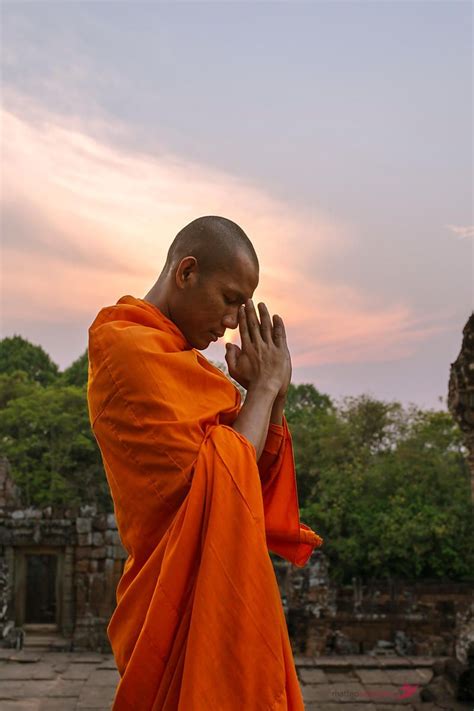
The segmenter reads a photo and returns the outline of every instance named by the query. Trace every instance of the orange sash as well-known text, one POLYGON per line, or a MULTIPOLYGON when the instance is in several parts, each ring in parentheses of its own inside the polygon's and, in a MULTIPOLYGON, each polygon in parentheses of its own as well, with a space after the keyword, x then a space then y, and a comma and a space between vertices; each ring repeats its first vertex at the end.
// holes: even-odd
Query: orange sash
POLYGON ((241 407, 241 395, 232 382, 197 350, 191 347, 175 324, 151 303, 128 295, 100 311, 89 329, 89 367, 88 400, 90 421, 102 455, 122 544, 129 554, 116 593, 117 604, 107 629, 120 677, 112 711, 304 711, 304 706, 295 669, 281 598, 269 550, 302 568, 322 539, 300 520, 291 436, 285 417, 282 426, 270 424, 264 451, 257 464, 254 445, 231 427, 241 407))

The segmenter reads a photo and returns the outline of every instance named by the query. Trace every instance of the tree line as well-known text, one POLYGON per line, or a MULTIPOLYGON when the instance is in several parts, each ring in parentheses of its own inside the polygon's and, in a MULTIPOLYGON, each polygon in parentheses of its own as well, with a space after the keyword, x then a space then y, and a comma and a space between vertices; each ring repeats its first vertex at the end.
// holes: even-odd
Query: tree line
MULTIPOLYGON (((347 397, 336 403, 312 384, 289 385, 285 414, 292 434, 301 519, 326 539, 323 549, 329 559, 331 576, 336 582, 348 582, 355 574, 363 579, 373 578, 470 580, 474 579, 473 524, 469 471, 461 431, 449 413, 382 401, 366 395, 347 397)), ((43 349, 18 335, 0 340, 0 453, 8 459, 23 506, 95 504, 100 511, 114 511, 97 443, 90 427, 87 405, 88 350, 62 372, 43 349)), ((214 363, 228 374, 225 363, 214 363)))

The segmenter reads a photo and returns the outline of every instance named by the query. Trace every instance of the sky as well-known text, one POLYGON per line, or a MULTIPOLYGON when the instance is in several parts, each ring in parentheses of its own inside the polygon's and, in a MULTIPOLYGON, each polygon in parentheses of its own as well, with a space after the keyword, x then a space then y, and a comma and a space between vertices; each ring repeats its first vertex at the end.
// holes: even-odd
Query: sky
MULTIPOLYGON (((463 328, 474 307, 472 80, 472 3, 464 0, 374 0, 134 2, 101 1, 1 2, 1 337, 19 335, 43 347, 63 370, 87 348, 88 329, 100 309, 127 294, 143 299, 161 272, 169 245, 179 230, 196 217, 213 214, 235 220, 252 240, 260 261, 260 281, 252 300, 264 302, 285 321, 295 383, 310 383, 334 399, 363 395, 445 411, 450 365, 459 355, 463 328)), ((202 352, 211 360, 224 362, 225 339, 240 343, 237 328, 202 352)))

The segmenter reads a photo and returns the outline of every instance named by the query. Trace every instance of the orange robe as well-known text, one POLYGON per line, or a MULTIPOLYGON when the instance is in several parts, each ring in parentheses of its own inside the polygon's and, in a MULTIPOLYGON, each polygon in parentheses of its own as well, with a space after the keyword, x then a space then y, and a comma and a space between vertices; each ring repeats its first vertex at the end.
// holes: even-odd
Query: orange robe
POLYGON ((117 604, 107 630, 120 676, 112 711, 304 711, 304 705, 296 673, 281 598, 269 550, 302 568, 322 539, 306 525, 300 522, 291 436, 285 418, 282 426, 271 424, 262 456, 257 463, 255 446, 231 427, 242 402, 234 383, 187 342, 181 331, 156 306, 127 294, 114 305, 101 309, 89 329, 89 366, 88 399, 90 421, 99 446, 113 502, 119 534, 128 555, 116 592, 117 604))

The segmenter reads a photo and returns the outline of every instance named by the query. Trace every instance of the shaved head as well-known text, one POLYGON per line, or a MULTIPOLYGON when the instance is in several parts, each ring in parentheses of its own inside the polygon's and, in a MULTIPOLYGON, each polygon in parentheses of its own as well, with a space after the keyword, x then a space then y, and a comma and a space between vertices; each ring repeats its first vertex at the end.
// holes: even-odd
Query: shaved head
POLYGON ((198 349, 207 348, 210 342, 222 336, 227 328, 237 329, 239 316, 239 306, 252 297, 259 280, 259 264, 256 252, 249 238, 235 222, 220 216, 203 216, 194 220, 180 230, 169 247, 165 264, 157 281, 144 298, 155 306, 177 326, 191 346, 198 349))
POLYGON ((171 269, 176 267, 183 258, 189 256, 194 256, 197 261, 200 275, 206 277, 221 271, 228 271, 232 266, 237 256, 244 254, 249 258, 258 272, 259 264, 255 250, 250 240, 242 229, 234 222, 224 217, 211 215, 197 218, 181 229, 174 239, 169 248, 164 269, 167 273, 171 269))

